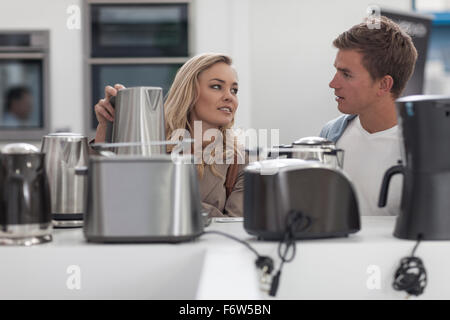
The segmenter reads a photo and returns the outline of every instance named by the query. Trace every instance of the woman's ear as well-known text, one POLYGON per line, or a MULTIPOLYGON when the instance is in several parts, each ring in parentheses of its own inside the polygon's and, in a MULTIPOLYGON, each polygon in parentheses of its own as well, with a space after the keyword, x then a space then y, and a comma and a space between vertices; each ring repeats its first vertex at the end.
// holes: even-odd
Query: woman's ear
POLYGON ((388 94, 391 93, 391 90, 393 86, 394 82, 393 78, 389 75, 384 75, 386 76, 382 77, 379 83, 379 91, 380 95, 388 94))

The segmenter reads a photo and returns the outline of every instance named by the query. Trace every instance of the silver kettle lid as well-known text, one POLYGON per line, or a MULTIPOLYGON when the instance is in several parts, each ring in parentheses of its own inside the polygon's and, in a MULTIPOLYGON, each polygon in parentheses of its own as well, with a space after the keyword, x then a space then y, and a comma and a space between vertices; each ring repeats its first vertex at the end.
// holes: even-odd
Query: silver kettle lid
POLYGON ((30 144, 24 143, 13 143, 5 145, 1 150, 1 153, 6 154, 29 154, 40 153, 40 150, 35 146, 30 144))
POLYGON ((305 137, 295 141, 293 144, 293 145, 312 146, 331 146, 335 144, 331 141, 321 137, 312 136, 310 137, 305 137))

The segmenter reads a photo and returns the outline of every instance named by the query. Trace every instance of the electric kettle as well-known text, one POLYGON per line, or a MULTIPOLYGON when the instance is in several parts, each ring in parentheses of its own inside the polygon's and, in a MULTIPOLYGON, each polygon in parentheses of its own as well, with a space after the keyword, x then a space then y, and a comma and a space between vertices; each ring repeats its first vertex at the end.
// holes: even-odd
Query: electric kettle
POLYGON ((32 145, 21 143, 13 143, 3 147, 0 154, 0 244, 5 245, 30 245, 48 242, 52 240, 52 228, 50 208, 50 192, 44 168, 45 154, 40 152, 37 148, 32 145))
POLYGON ((54 227, 81 227, 83 224, 83 219, 86 209, 87 185, 87 177, 76 175, 77 168, 88 166, 88 144, 87 137, 76 133, 52 133, 43 137, 42 141, 41 152, 46 153, 45 162, 45 169, 51 192, 51 209, 54 227))
POLYGON ((151 145, 150 142, 155 141, 165 141, 165 129, 162 88, 156 87, 133 87, 122 89, 118 91, 116 96, 110 99, 110 103, 115 109, 115 118, 113 122, 108 122, 105 143, 136 143, 136 145, 119 148, 113 147, 109 150, 117 154, 140 155, 147 156, 166 153, 165 146, 161 145, 151 145))
POLYGON ((335 144, 333 142, 321 137, 305 137, 296 141, 291 144, 278 146, 272 149, 268 158, 281 157, 285 156, 288 158, 294 158, 303 160, 316 161, 333 166, 333 167, 343 169, 344 154, 344 150, 336 148, 335 144))

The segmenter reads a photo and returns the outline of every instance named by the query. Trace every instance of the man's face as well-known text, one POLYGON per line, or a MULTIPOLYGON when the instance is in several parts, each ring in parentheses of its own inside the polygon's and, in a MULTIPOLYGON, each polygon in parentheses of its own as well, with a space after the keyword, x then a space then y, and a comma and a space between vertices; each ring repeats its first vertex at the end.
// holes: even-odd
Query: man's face
POLYGON ((31 94, 27 93, 24 93, 21 98, 12 101, 11 104, 10 110, 20 119, 24 120, 28 119, 29 116, 32 110, 32 103, 33 103, 31 94))
POLYGON ((336 56, 334 65, 337 71, 329 85, 334 91, 339 111, 346 114, 360 114, 369 109, 377 102, 378 81, 373 81, 369 73, 362 64, 362 54, 354 50, 339 50, 336 56))

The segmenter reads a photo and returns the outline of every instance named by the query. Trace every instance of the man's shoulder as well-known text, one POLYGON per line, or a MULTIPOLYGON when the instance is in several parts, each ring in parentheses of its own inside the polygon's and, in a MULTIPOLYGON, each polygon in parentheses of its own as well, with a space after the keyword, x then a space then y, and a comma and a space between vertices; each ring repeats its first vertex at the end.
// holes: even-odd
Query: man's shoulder
POLYGON ((354 119, 357 115, 342 115, 325 124, 320 133, 320 136, 325 138, 334 142, 336 142, 342 134, 345 129, 350 121, 354 119))
POLYGON ((337 125, 339 125, 344 122, 352 115, 341 115, 329 121, 325 124, 324 128, 331 128, 337 125))

